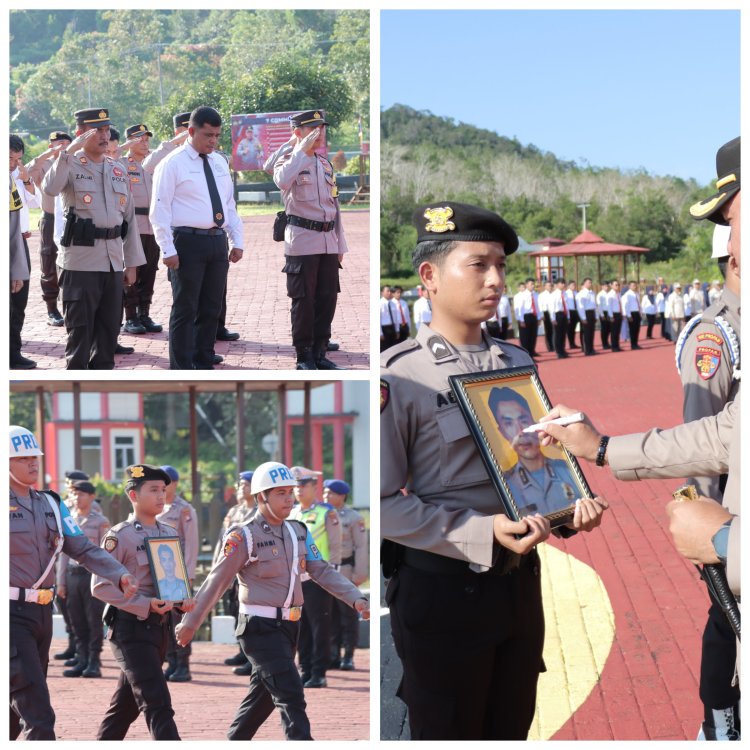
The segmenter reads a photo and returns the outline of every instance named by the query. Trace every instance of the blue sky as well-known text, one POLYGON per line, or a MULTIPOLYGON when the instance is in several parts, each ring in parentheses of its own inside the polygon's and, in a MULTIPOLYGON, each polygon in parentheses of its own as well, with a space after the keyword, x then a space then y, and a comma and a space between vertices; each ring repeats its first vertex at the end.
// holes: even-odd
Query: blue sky
POLYGON ((715 179, 715 154, 717 147, 740 133, 740 14, 738 10, 718 11, 508 11, 383 11, 381 17, 381 107, 399 103, 488 129, 555 154, 559 158, 597 166, 647 170, 651 174, 694 178, 702 185, 715 179))

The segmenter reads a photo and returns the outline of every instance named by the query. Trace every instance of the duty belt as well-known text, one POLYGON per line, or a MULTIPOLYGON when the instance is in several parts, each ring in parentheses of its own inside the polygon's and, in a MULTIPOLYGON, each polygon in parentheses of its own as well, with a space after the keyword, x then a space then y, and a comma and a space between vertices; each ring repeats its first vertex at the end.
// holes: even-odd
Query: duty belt
POLYGON ((288 224, 319 232, 331 232, 335 227, 335 221, 322 222, 311 220, 293 215, 287 215, 288 224))
POLYGON ((468 562, 409 547, 404 547, 402 560, 403 564, 426 573, 445 575, 460 575, 468 573, 476 575, 486 575, 503 576, 520 565, 520 556, 510 552, 501 551, 497 561, 494 566, 484 573, 477 573, 469 567, 468 562))
POLYGON ((135 207, 133 212, 137 215, 148 215, 149 213, 149 207, 135 207))
POLYGON ((162 625, 170 623, 170 614, 168 613, 161 614, 154 612, 150 612, 148 616, 143 620, 136 615, 114 607, 114 618, 118 620, 135 621, 141 623, 162 625))
POLYGON ((10 586, 10 600, 15 601, 17 600, 45 605, 51 603, 54 597, 54 588, 44 589, 34 589, 14 587, 10 586))
POLYGON ((95 228, 94 233, 94 239, 113 239, 120 238, 122 230, 120 225, 110 228, 95 228))
POLYGON ((302 610, 302 606, 295 606, 287 608, 258 605, 251 605, 240 602, 239 608, 242 613, 247 615, 286 620, 293 621, 297 621, 301 618, 302 610))
POLYGON ((355 561, 355 559, 354 555, 352 555, 348 557, 341 560, 340 566, 349 565, 353 566, 355 561))
POLYGON ((205 228, 207 229, 181 226, 172 228, 173 232, 178 233, 183 233, 199 235, 221 235, 225 234, 225 230, 220 227, 205 228))

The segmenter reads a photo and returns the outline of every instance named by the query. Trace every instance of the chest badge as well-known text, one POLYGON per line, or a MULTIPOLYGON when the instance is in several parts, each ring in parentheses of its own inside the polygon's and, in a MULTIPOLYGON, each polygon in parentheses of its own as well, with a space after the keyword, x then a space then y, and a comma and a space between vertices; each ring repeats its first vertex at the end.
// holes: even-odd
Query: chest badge
POLYGON ((116 167, 114 167, 113 170, 113 174, 118 177, 122 177, 124 173, 123 172, 122 170, 116 167))
POLYGON ((85 156, 79 158, 79 163, 84 165, 88 164, 88 160, 85 156))
POLYGON ((125 205, 127 202, 127 198, 124 196, 120 196, 120 200, 119 201, 121 206, 125 206, 125 205))
POLYGON ((276 557, 279 555, 279 552, 277 547, 273 547, 271 551, 273 556, 276 557))
POLYGON ((88 205, 92 203, 93 198, 91 194, 84 194, 82 197, 82 201, 86 204, 88 205))
POLYGON ((223 219, 223 215, 221 212, 217 212, 215 215, 216 220, 221 220, 223 219))

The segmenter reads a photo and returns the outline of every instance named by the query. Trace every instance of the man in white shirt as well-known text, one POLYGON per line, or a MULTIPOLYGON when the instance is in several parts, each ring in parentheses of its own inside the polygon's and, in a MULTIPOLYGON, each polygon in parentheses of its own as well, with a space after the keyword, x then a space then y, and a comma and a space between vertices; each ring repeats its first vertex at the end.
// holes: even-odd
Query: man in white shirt
POLYGON ((405 341, 410 336, 410 314, 407 302, 402 299, 403 289, 400 285, 393 288, 393 296, 390 302, 394 309, 394 317, 397 327, 397 342, 405 341))
POLYGON ((640 349, 638 342, 641 320, 640 302, 638 295, 638 284, 634 281, 629 281, 629 288, 622 297, 622 314, 627 317, 631 345, 631 349, 640 349))
POLYGON ((380 350, 381 352, 397 343, 397 331, 393 308, 390 302, 394 293, 389 285, 385 285, 381 287, 380 310, 380 350))
POLYGON ((199 107, 191 113, 188 139, 157 166, 154 175, 152 204, 149 216, 172 285, 173 301, 169 327, 170 369, 213 369, 214 348, 229 264, 241 260, 243 252, 242 224, 236 210, 232 182, 226 160, 215 153, 221 133, 221 116, 211 107, 199 107))
POLYGON ((612 323, 608 300, 610 289, 610 282, 605 280, 601 282, 599 291, 596 297, 597 311, 600 322, 600 330, 602 349, 610 349, 611 346, 609 342, 612 323))
MULTIPOLYGON (((568 342, 571 349, 580 348, 575 342, 575 336, 576 328, 580 322, 580 318, 576 306, 576 299, 577 285, 575 281, 570 281, 565 292, 566 302, 569 312, 569 323, 567 331, 568 342)), ((581 330, 581 341, 583 338, 583 333, 581 330)))
POLYGON ((611 335, 611 349, 613 352, 620 351, 620 339, 622 324, 622 312, 620 294, 620 281, 614 278, 611 283, 611 288, 608 298, 610 315, 612 320, 611 335))
POLYGON ((539 317, 540 319, 538 296, 534 290, 535 280, 529 276, 525 283, 525 288, 516 295, 514 299, 515 312, 519 327, 519 343, 532 357, 536 356, 536 345, 539 317))
POLYGON ((565 295, 565 279, 559 278, 556 283, 556 288, 551 294, 549 300, 549 308, 552 318, 554 326, 554 343, 556 354, 559 359, 566 358, 569 356, 565 349, 565 342, 567 327, 569 324, 569 312, 565 295))
POLYGON ((597 316, 597 309, 596 296, 593 290, 593 282, 590 276, 583 279, 582 287, 576 296, 576 303, 577 311, 583 327, 582 336, 584 355, 589 356, 596 354, 594 350, 594 338, 597 316))
POLYGON ((554 346, 553 335, 554 331, 551 314, 549 308, 549 303, 553 288, 552 281, 546 281, 542 292, 538 294, 539 309, 542 315, 546 347, 548 352, 554 351, 554 346))
POLYGON ((418 285, 419 296, 414 305, 413 310, 414 324, 417 331, 423 323, 429 323, 432 318, 432 313, 428 293, 422 285, 418 285))
POLYGON ((658 291, 655 298, 657 315, 657 322, 659 322, 661 326, 661 337, 669 341, 668 326, 668 319, 665 317, 666 301, 668 294, 668 288, 662 284, 657 284, 658 291))

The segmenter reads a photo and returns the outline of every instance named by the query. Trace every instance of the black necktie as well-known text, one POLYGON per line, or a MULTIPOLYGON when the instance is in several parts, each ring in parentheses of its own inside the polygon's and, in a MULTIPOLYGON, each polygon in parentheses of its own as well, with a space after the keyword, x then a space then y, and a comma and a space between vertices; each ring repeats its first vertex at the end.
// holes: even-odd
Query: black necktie
POLYGON ((212 208, 213 216, 216 226, 221 227, 224 221, 224 217, 222 203, 218 191, 214 176, 206 154, 198 154, 203 161, 203 166, 209 192, 212 208))

